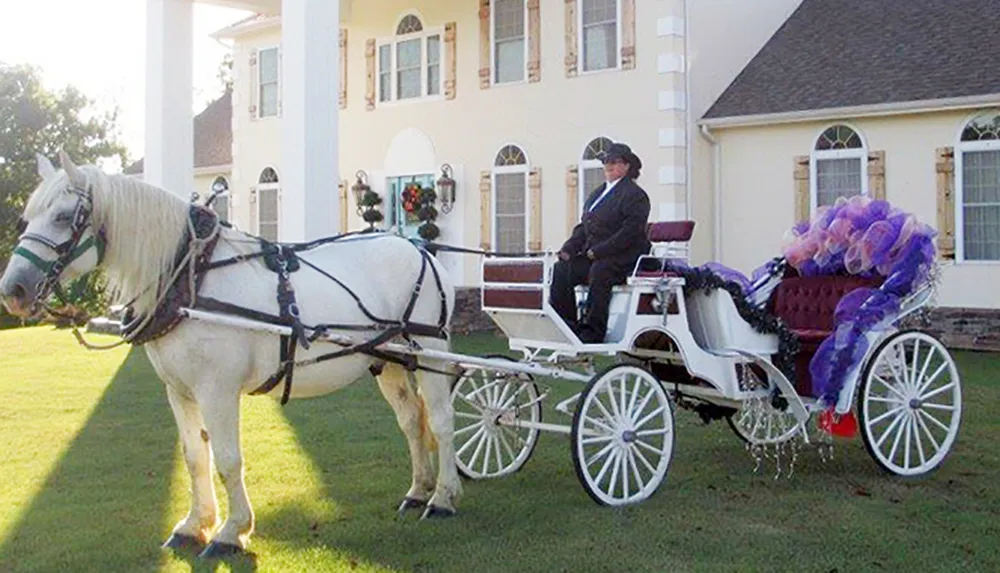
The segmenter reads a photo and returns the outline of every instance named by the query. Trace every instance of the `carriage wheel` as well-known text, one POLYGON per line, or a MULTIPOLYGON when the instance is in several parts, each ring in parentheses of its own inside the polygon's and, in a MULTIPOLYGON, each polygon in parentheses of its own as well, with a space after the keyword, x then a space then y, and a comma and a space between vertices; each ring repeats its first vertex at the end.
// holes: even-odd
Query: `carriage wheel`
POLYGON ((590 497, 601 505, 620 506, 644 500, 654 493, 667 474, 674 447, 674 412, 672 403, 658 380, 646 370, 630 365, 617 365, 597 374, 588 384, 577 403, 571 429, 572 457, 577 475, 590 497))
POLYGON ((486 368, 477 367, 466 369, 457 380, 452 391, 452 402, 454 407, 456 460, 459 473, 470 480, 500 477, 517 472, 532 454, 540 433, 537 428, 527 428, 520 425, 520 421, 540 422, 542 415, 538 389, 528 374, 496 372, 486 368))
POLYGON ((921 331, 905 331, 893 335, 880 346, 867 365, 858 398, 859 424, 866 449, 884 470, 900 476, 919 476, 936 469, 948 454, 958 433, 961 415, 961 388, 959 375, 954 361, 946 348, 934 337, 921 331))

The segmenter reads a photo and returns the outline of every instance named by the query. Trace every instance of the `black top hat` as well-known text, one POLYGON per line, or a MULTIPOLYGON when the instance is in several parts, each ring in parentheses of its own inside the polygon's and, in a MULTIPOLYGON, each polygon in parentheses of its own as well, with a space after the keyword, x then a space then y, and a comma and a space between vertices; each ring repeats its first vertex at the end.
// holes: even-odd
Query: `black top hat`
POLYGON ((642 168, 642 161, 634 154, 629 146, 623 143, 614 143, 601 155, 601 162, 607 162, 613 159, 621 159, 637 170, 642 168))

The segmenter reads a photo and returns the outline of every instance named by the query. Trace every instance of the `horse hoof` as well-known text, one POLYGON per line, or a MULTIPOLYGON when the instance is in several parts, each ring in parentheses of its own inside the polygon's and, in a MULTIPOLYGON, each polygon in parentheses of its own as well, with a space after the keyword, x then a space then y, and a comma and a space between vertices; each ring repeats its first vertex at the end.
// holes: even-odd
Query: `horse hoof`
POLYGON ((404 499, 397 509, 397 514, 401 515, 405 514, 408 510, 413 509, 418 509, 426 507, 426 501, 408 497, 405 497, 404 499))
POLYGON ((211 559, 222 558, 243 553, 243 549, 239 546, 227 543, 213 541, 199 554, 199 558, 204 559, 211 559))
POLYGON ((452 517, 456 515, 456 511, 449 509, 432 505, 428 505, 421 517, 421 519, 444 518, 452 517))
POLYGON ((200 549, 203 547, 203 543, 196 537, 179 533, 173 533, 162 546, 164 548, 183 550, 192 549, 200 549))

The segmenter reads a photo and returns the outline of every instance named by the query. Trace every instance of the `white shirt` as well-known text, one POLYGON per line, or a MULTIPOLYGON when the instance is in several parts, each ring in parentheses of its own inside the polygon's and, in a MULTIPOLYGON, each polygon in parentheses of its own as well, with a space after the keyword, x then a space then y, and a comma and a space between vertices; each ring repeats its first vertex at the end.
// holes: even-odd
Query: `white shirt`
POLYGON ((602 193, 594 202, 589 208, 587 212, 592 212, 601 201, 612 189, 621 179, 621 178, 615 180, 610 182, 606 182, 605 190, 602 193))

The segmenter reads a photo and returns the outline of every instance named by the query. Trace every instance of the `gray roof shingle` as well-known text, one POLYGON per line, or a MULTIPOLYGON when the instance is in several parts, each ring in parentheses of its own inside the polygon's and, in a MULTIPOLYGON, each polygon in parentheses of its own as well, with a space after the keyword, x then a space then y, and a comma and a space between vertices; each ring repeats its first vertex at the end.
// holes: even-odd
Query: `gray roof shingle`
POLYGON ((778 113, 995 94, 1000 93, 1000 0, 804 0, 793 13, 706 112, 704 119, 778 113))
MULTIPOLYGON (((227 165, 232 164, 232 90, 227 90, 221 97, 212 102, 200 113, 194 119, 193 129, 194 151, 194 168, 227 165)), ((139 174, 143 172, 144 160, 140 159, 122 171, 126 174, 139 174)))

